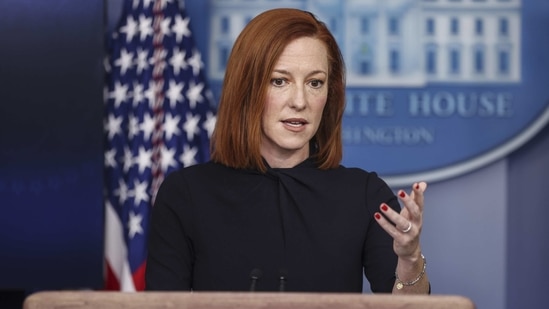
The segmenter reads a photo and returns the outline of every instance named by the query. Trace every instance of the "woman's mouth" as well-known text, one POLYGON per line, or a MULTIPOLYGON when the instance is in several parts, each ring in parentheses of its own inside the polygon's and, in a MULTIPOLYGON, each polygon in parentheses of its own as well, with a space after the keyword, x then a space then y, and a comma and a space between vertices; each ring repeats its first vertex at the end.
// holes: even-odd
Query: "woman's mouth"
POLYGON ((299 127, 307 124, 308 123, 306 120, 302 119, 295 119, 291 118, 293 119, 286 119, 282 121, 285 124, 294 127, 299 127))

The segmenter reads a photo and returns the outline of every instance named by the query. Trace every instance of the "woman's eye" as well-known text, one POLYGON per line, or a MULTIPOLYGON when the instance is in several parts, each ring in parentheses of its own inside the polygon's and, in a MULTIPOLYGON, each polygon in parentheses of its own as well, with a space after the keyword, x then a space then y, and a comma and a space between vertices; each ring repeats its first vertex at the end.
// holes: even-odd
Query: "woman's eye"
POLYGON ((271 84, 275 86, 282 86, 284 85, 286 81, 282 78, 275 78, 271 79, 271 84))
POLYGON ((312 80, 310 83, 311 87, 316 88, 321 88, 324 83, 323 81, 319 80, 312 80))

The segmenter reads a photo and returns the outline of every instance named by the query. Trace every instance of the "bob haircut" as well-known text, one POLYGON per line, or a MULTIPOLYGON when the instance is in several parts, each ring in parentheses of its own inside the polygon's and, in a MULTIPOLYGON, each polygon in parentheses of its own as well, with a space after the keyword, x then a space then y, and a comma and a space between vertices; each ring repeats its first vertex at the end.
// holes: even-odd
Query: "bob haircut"
POLYGON ((262 136, 261 120, 264 110, 267 90, 275 64, 286 46, 293 40, 303 37, 310 37, 322 41, 326 46, 328 57, 328 91, 327 100, 319 127, 312 139, 312 156, 319 168, 326 169, 338 167, 342 158, 341 126, 345 103, 345 68, 341 52, 334 38, 324 23, 320 21, 311 13, 296 9, 283 8, 266 11, 253 18, 240 34, 234 45, 227 63, 222 92, 220 99, 215 130, 212 136, 211 155, 213 161, 235 168, 255 169, 266 173, 267 167, 260 153, 260 143, 262 136))

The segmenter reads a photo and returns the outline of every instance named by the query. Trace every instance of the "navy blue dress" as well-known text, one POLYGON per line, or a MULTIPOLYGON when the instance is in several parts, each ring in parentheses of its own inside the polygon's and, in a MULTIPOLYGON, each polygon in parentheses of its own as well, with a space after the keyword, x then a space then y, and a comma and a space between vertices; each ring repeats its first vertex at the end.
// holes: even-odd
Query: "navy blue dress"
POLYGON ((146 275, 146 290, 243 291, 254 289, 258 291, 277 291, 283 287, 287 291, 314 292, 361 292, 363 287, 363 272, 368 280, 372 291, 391 293, 394 283, 397 257, 392 248, 393 240, 374 219, 374 215, 383 201, 400 212, 398 200, 386 183, 375 174, 361 169, 342 167, 321 171, 310 158, 293 168, 274 168, 265 173, 251 170, 235 169, 211 162, 182 169, 167 176, 158 192, 150 221, 146 275), (260 277, 254 281, 251 276, 260 277))

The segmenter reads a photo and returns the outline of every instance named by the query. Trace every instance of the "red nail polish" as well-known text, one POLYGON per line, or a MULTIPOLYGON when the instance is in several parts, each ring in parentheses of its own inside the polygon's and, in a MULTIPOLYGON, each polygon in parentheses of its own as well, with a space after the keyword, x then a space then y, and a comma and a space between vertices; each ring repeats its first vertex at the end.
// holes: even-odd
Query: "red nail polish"
POLYGON ((388 207, 386 205, 382 205, 381 208, 382 210, 386 212, 387 210, 388 212, 388 207))
POLYGON ((400 197, 403 198, 405 197, 405 192, 403 191, 402 190, 399 194, 400 197))
POLYGON ((375 217, 378 221, 379 220, 381 219, 381 215, 379 213, 375 213, 375 217))
POLYGON ((419 189, 419 184, 416 184, 415 188, 416 190, 419 189))

